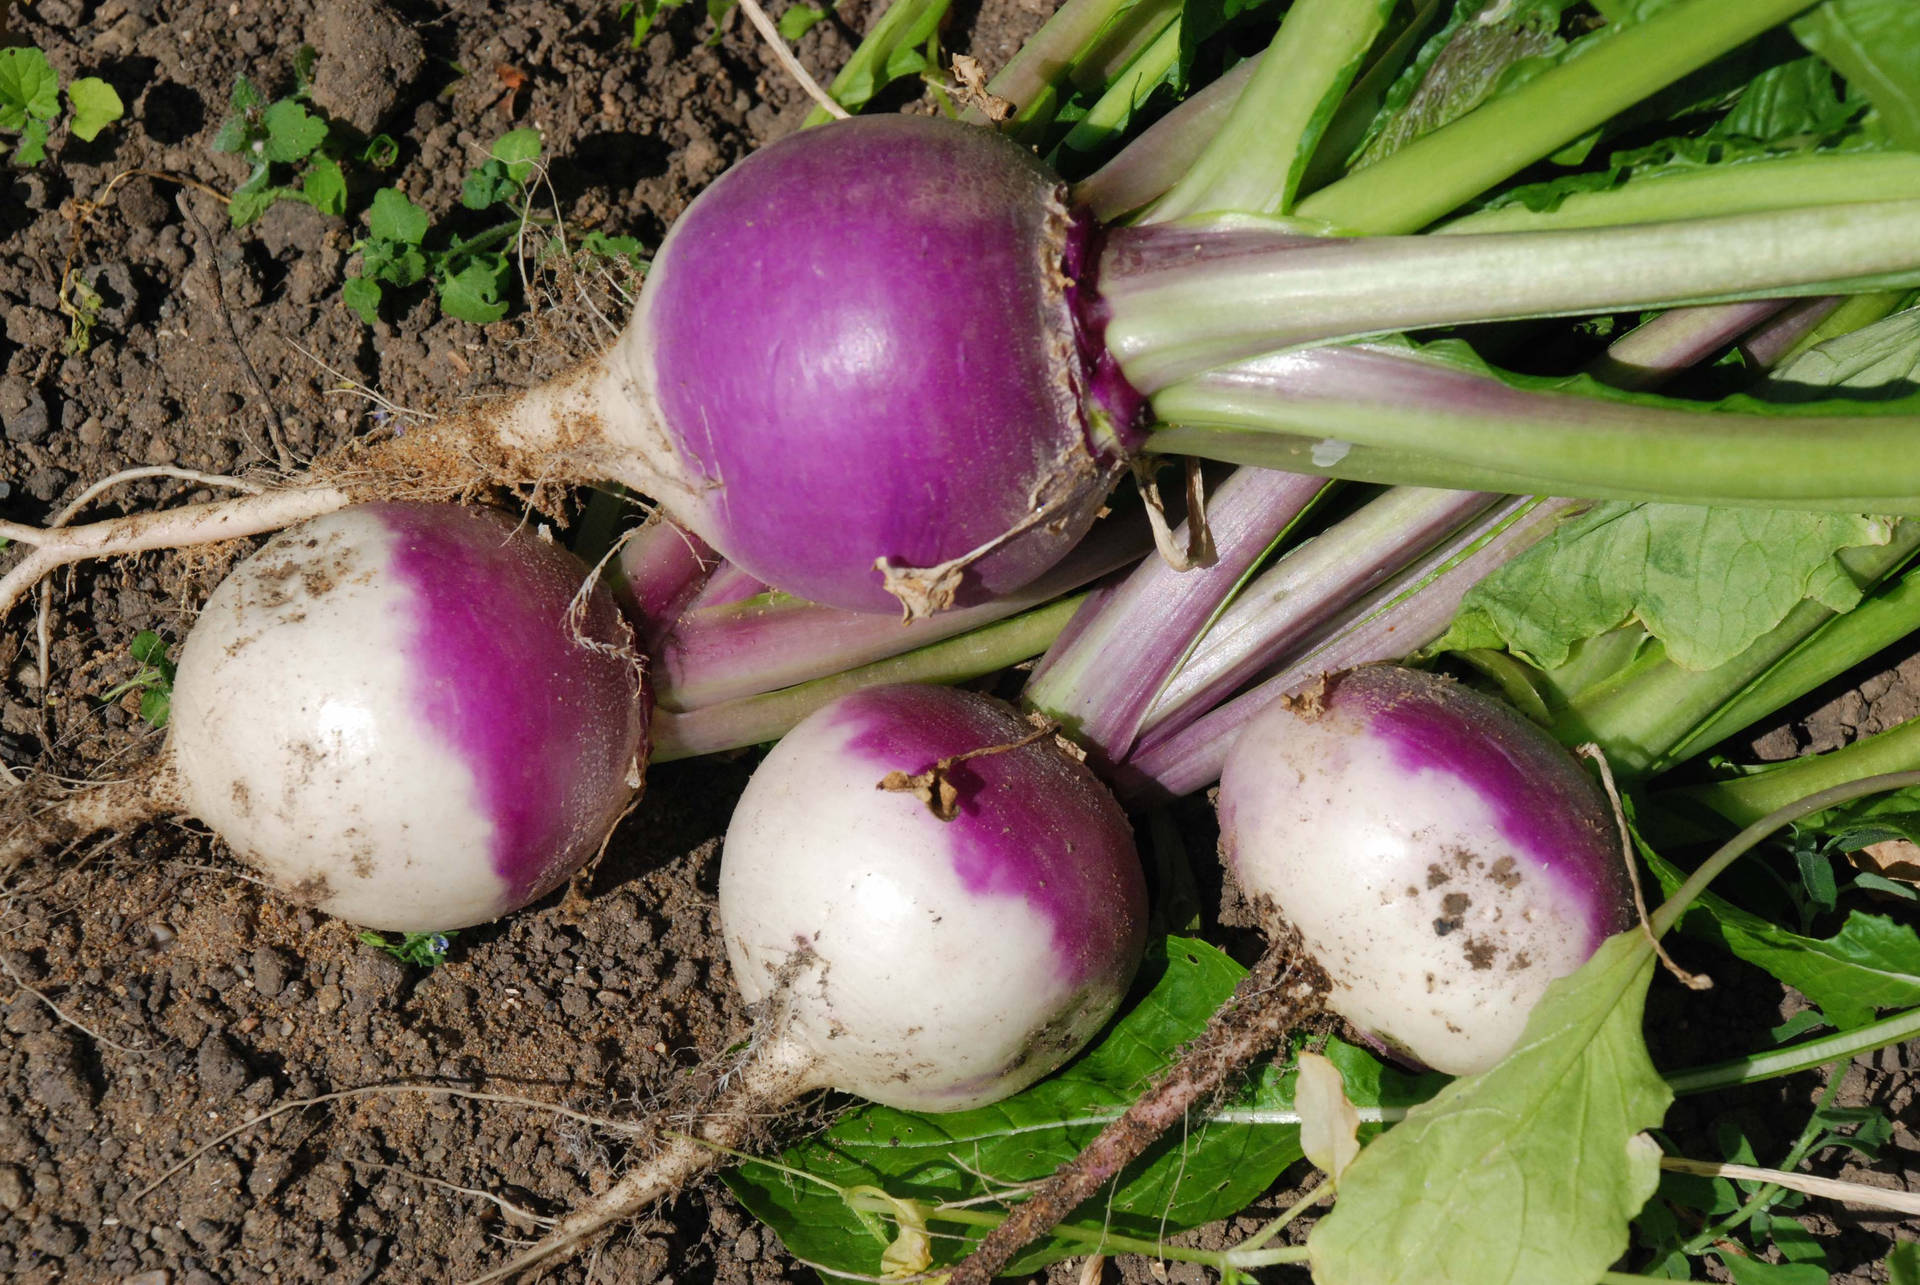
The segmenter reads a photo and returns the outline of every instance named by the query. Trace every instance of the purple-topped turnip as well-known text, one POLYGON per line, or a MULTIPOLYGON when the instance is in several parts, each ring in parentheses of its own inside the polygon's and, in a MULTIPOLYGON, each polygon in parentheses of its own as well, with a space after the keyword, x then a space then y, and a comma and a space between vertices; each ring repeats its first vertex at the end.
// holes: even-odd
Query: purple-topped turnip
POLYGON ((1037 1188, 951 1275, 951 1285, 981 1285, 1022 1247, 1065 1217, 1241 1066, 1324 1007, 1340 1013, 1380 1041, 1428 1065, 1460 1075, 1485 1070, 1510 1050, 1548 982, 1575 970, 1606 937, 1631 923, 1621 838, 1608 802, 1581 765, 1543 730, 1494 698, 1430 673, 1373 665, 1330 678, 1316 692, 1275 701, 1248 723, 1227 757, 1219 798, 1223 851, 1236 879, 1265 922, 1270 948, 1186 1054, 1075 1160, 1037 1188))
POLYGON ((1104 1024, 1126 989, 1144 946, 1145 888, 1128 821, 1104 785, 1006 707, 967 691, 903 685, 857 692, 810 717, 784 738, 751 779, 728 830, 719 893, 727 950, 744 996, 756 1002, 773 991, 804 941, 804 975, 785 983, 792 1020, 817 1051, 828 1084, 904 1109, 955 1110, 1007 1097, 1059 1065, 1104 1024), (875 789, 890 777, 915 788, 896 792, 875 789), (951 820, 935 814, 946 797, 951 820))
POLYGON ((172 691, 169 745, 156 780, 84 791, 41 821, 73 833, 177 809, 198 816, 282 893, 357 924, 389 930, 440 931, 497 918, 551 891, 594 854, 640 784, 649 716, 642 671, 626 625, 605 589, 582 594, 589 572, 576 558, 498 513, 432 504, 380 503, 341 510, 282 533, 234 570, 212 595, 183 647, 172 691))
POLYGON ((1546 983, 1579 967, 1605 937, 1628 926, 1630 903, 1618 825, 1595 780, 1551 737, 1503 702, 1439 676, 1402 668, 1375 665, 1338 676, 1302 699, 1274 702, 1245 728, 1228 756, 1219 795, 1223 855, 1244 892, 1292 927, 1332 982, 1327 1006, 1407 1057, 1453 1075, 1485 1070, 1511 1048, 1546 983))
POLYGON ((1083 333, 1077 277, 1092 229, 1068 211, 1060 183, 1030 152, 974 127, 896 116, 845 122, 820 141, 807 132, 753 154, 700 196, 671 227, 617 353, 643 385, 672 464, 675 512, 739 567, 788 593, 837 606, 895 609, 887 584, 949 604, 963 569, 971 602, 1017 589, 1053 565, 1085 533, 1125 455, 1108 425, 1132 423, 1139 399, 1110 404, 1125 386, 1101 384, 1097 338, 1083 333))
POLYGON ((545 1240, 481 1280, 499 1279, 581 1246, 589 1237, 726 1159, 766 1113, 810 1091, 833 1087, 906 1110, 954 1111, 995 1102, 1023 1089, 1070 1058, 1105 1024, 1128 988, 1145 944, 1145 882, 1125 814, 1090 771, 1000 702, 957 689, 902 685, 861 690, 813 713, 776 745, 751 778, 727 833, 718 902, 735 980, 762 1018, 754 1042, 716 1100, 690 1106, 689 1136, 660 1129, 634 1169, 602 1197, 560 1221, 545 1240))

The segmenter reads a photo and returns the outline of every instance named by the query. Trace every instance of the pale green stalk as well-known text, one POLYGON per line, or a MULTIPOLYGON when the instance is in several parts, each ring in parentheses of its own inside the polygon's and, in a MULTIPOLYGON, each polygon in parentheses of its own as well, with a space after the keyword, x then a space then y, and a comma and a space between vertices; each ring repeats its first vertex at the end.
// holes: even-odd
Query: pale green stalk
POLYGON ((1920 1037, 1920 1007, 1898 1013, 1871 1024, 1826 1037, 1667 1075, 1666 1081, 1676 1094, 1697 1094, 1792 1075, 1920 1037))
POLYGON ((1074 125, 1062 143, 1064 149, 1083 152, 1095 151, 1104 146, 1128 124, 1133 114, 1163 80, 1178 59, 1180 23, 1176 19, 1167 23, 1157 36, 1111 84, 1085 117, 1074 125))
POLYGON ((1188 229, 1173 224, 1114 233, 1101 292, 1111 310, 1106 341, 1133 386, 1150 395, 1199 372, 1261 353, 1393 330, 1765 298, 1849 293, 1920 284, 1920 201, 1916 199, 1602 228, 1476 237, 1332 238, 1308 243, 1292 238, 1286 225, 1257 219, 1216 220, 1191 231, 1195 245, 1219 249, 1204 259, 1172 265, 1171 249, 1188 229))
POLYGON ((846 693, 885 683, 956 683, 994 672, 1044 652, 1085 598, 1085 593, 1072 595, 1010 619, 905 654, 828 677, 765 694, 728 701, 679 714, 657 711, 652 726, 652 762, 663 762, 765 743, 778 739, 810 713, 846 693))
POLYGON ((1207 211, 1288 212, 1303 174, 1339 102, 1383 27, 1394 0, 1296 0, 1226 121, 1182 179, 1150 212, 1150 221, 1164 221, 1207 211))
POLYGON ((1825 753, 1803 757, 1760 772, 1675 791, 1676 796, 1698 802, 1736 824, 1748 824, 1795 799, 1863 777, 1920 769, 1920 719, 1915 719, 1825 753))
POLYGON ((1675 81, 1809 8, 1812 0, 1686 0, 1595 42, 1593 47, 1410 144, 1385 159, 1314 194, 1299 206, 1300 215, 1354 233, 1414 232, 1675 81))
POLYGON ((1793 156, 1741 162, 1634 180, 1606 190, 1571 193, 1549 210, 1533 210, 1520 203, 1508 204, 1452 219, 1431 229, 1434 235, 1448 235, 1576 229, 1807 207, 1920 197, 1920 155, 1907 152, 1858 152, 1793 156))

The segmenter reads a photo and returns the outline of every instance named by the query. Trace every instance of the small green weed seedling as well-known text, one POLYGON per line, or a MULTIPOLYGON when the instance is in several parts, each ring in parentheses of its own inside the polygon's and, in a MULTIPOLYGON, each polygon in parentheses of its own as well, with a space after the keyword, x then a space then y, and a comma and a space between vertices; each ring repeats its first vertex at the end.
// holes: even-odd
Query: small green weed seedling
POLYGON ((407 932, 400 934, 398 941, 391 940, 386 934, 370 931, 359 933, 359 940, 366 945, 382 951, 404 964, 429 969, 444 963, 451 949, 455 932, 407 932))
POLYGON ((163 728, 167 725, 176 664, 167 657, 167 644, 156 632, 148 630, 136 634, 129 647, 129 653, 140 667, 132 677, 114 686, 102 695, 103 702, 111 703, 130 691, 140 691, 139 716, 154 728, 163 728))
POLYGON ((368 217, 368 233, 355 247, 362 255, 362 271, 345 282, 342 299, 368 324, 374 323, 386 287, 404 288, 431 278, 445 313, 479 325, 499 320, 509 310, 506 295, 512 277, 508 250, 527 221, 526 192, 542 147, 537 130, 519 128, 497 139, 487 160, 469 174, 462 187, 462 206, 475 211, 498 209, 510 216, 469 238, 449 233, 443 245, 429 245, 430 217, 396 186, 375 191, 368 217))
MULTIPOLYGON (((60 94, 57 74, 43 51, 34 47, 0 49, 0 132, 19 135, 12 147, 11 159, 14 166, 35 166, 45 157, 45 148, 51 129, 60 116, 60 94)), ((97 77, 74 79, 66 88, 69 133, 84 141, 92 141, 104 127, 121 118, 125 109, 114 87, 97 77)))
POLYGON ((232 194, 228 210, 233 227, 242 227, 256 220, 278 199, 303 201, 323 213, 338 216, 346 212, 347 187, 340 160, 343 145, 325 121, 307 110, 315 52, 303 46, 294 57, 296 87, 292 94, 268 103, 246 76, 237 76, 230 97, 230 112, 213 141, 215 151, 243 156, 254 166, 249 176, 232 194))
MULTIPOLYGON (((631 46, 637 49, 644 41, 660 14, 685 4, 687 0, 624 0, 619 7, 619 20, 631 26, 631 46)), ((721 21, 733 7, 733 0, 706 0, 707 14, 717 30, 709 43, 717 43, 721 21)), ((798 37, 794 35, 785 37, 790 41, 798 37)), ((783 19, 783 35, 786 26, 783 19)))
MULTIPOLYGON (((342 301, 369 326, 375 322, 387 291, 432 282, 443 312, 481 326, 501 319, 511 307, 512 253, 524 228, 552 221, 532 215, 527 200, 543 145, 537 129, 515 129, 496 140, 487 158, 465 177, 460 202, 469 211, 495 213, 497 221, 470 236, 439 227, 398 185, 377 188, 365 209, 368 229, 352 248, 361 255, 361 269, 342 284, 342 301)), ((347 163, 386 169, 398 161, 398 146, 384 134, 360 144, 307 109, 315 52, 304 46, 294 59, 294 92, 269 102, 244 75, 235 79, 229 115, 214 140, 215 150, 247 157, 254 168, 230 197, 229 214, 235 228, 251 224, 278 200, 298 200, 327 215, 347 216, 350 199, 347 163)), ((589 231, 577 248, 639 268, 643 265, 637 240, 589 231)), ((542 252, 542 256, 566 252, 557 237, 542 252)))

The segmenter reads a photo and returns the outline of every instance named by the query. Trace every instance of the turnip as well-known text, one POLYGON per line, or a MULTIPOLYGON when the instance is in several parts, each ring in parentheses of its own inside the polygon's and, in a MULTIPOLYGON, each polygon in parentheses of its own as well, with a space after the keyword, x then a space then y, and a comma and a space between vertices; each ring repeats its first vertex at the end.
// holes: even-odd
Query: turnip
POLYGON ((1429 673, 1379 665, 1340 676, 1299 700, 1275 702, 1247 726, 1228 755, 1219 800, 1223 855, 1245 893, 1289 923, 1332 981, 1328 1007, 1413 1060, 1455 1075, 1487 1069, 1512 1047, 1532 1005, 1550 980, 1577 969, 1605 937, 1627 926, 1629 902, 1619 829, 1597 784, 1550 736, 1501 701, 1429 673))
POLYGON ((497 1279, 563 1252, 725 1159, 716 1147, 738 1148, 765 1113, 809 1091, 833 1086, 904 1110, 961 1110, 1008 1097, 1066 1061, 1104 1025, 1126 991, 1145 944, 1145 884, 1127 819, 1091 772, 1005 706, 965 690, 904 685, 860 691, 812 714, 775 747, 751 778, 728 829, 721 863, 719 906, 735 981, 763 1015, 758 1037, 716 1101, 699 1108, 686 1136, 659 1131, 657 1149, 595 1203, 562 1220, 548 1239, 484 1279, 497 1279))
MULTIPOLYGON (((1135 451, 1149 447, 1147 400, 1188 420, 1169 449, 1256 461, 1272 444, 1246 440, 1249 414, 1264 434, 1304 432, 1285 404, 1223 409, 1213 384, 1177 396, 1173 386, 1208 368, 1260 353, 1399 328, 1747 296, 1833 291, 1840 282, 1907 280, 1920 266, 1914 203, 1897 201, 1625 227, 1483 236, 1308 236, 1297 223, 1238 217, 1102 229, 1032 154, 988 129, 915 116, 845 120, 783 139, 733 167, 691 205, 661 245, 632 321, 607 354, 546 387, 333 461, 303 498, 249 497, 106 527, 50 532, 4 523, 0 533, 33 549, 0 583, 1 612, 39 575, 80 557, 234 534, 405 484, 413 494, 456 494, 485 481, 562 484, 611 478, 654 498, 748 576, 828 606, 921 613, 984 599, 1031 581, 1072 546, 1135 451)), ((1597 486, 1688 498, 1896 508, 1920 488, 1904 460, 1910 420, 1873 416, 1707 417, 1647 405, 1604 415, 1606 433, 1554 475, 1563 494, 1597 486), (1742 465, 1682 472, 1647 442, 1705 435, 1742 465), (1810 438, 1831 466, 1803 467, 1810 438)), ((1437 397, 1454 443, 1427 442, 1413 463, 1430 473, 1435 459, 1507 443, 1509 409, 1472 384, 1437 397)), ((1528 450, 1540 457, 1559 420, 1533 406, 1528 450)), ((1232 388, 1256 378, 1289 387, 1290 374, 1271 364, 1239 369, 1232 388)), ((1342 437, 1311 453, 1341 460, 1342 437)))
POLYGON ((629 628, 604 588, 580 594, 589 573, 574 557, 500 514, 445 505, 382 503, 344 509, 283 532, 237 568, 214 592, 185 642, 174 683, 168 745, 155 778, 83 791, 12 836, 9 846, 24 854, 53 838, 177 809, 200 818, 279 891, 354 923, 389 930, 440 930, 494 919, 551 891, 594 853, 639 786, 649 714, 629 628))
POLYGON ((951 1285, 980 1285, 1024 1245, 1063 1218, 1236 1069, 1324 1004, 1404 1056, 1456 1074, 1484 1070, 1509 1051, 1546 983, 1577 968, 1605 937, 1631 922, 1620 834, 1606 799, 1581 766, 1545 732, 1493 698, 1428 673, 1378 665, 1331 678, 1316 693, 1272 703, 1249 723, 1228 755, 1219 801, 1224 859, 1267 925, 1270 949, 1184 1058, 1067 1167, 1036 1189, 951 1277, 951 1285))

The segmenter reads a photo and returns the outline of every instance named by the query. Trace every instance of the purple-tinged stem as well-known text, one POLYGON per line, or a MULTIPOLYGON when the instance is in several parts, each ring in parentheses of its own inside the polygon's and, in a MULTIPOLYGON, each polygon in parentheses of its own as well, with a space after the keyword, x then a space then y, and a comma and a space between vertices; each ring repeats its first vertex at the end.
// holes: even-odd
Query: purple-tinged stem
MULTIPOLYGON (((1770 366, 1790 368, 1808 351, 1830 341, 1863 329, 1887 318, 1904 306, 1911 307, 1914 297, 1912 291, 1896 290, 1846 296, 1836 308, 1804 330, 1792 344, 1779 351, 1777 356, 1765 349, 1758 355, 1772 358, 1770 366)), ((1750 351, 1749 360, 1757 363, 1757 358, 1750 351)))
POLYGON ((723 562, 714 571, 698 594, 684 608, 682 614, 703 612, 710 609, 726 607, 763 595, 774 593, 766 584, 735 565, 723 562))
POLYGON ((657 513, 622 545, 606 576, 616 598, 638 633, 644 651, 652 653, 687 608, 702 592, 724 560, 703 540, 657 513))
POLYGON ((1169 736, 1146 738, 1130 760, 1115 771, 1114 787, 1130 805, 1162 801, 1200 790, 1218 779, 1228 751, 1242 726, 1270 701, 1299 691, 1325 675, 1369 663, 1404 657, 1439 637, 1454 617, 1467 590, 1494 570, 1547 535, 1562 518, 1585 505, 1580 500, 1516 498, 1497 508, 1353 608, 1328 628, 1327 633, 1266 681, 1169 736))
MULTIPOLYGON (((1768 320, 1790 308, 1786 300, 1758 300, 1668 310, 1617 340, 1587 368, 1587 373, 1605 384, 1624 389, 1650 389, 1664 384, 1756 327, 1764 331, 1768 320)), ((1794 310, 1822 300, 1810 300, 1794 306, 1794 310)))
MULTIPOLYGON (((1024 702, 1057 720, 1072 739, 1107 762, 1119 760, 1131 746, 1152 701, 1205 630, 1250 574, 1328 487, 1321 479, 1260 469, 1238 469, 1207 499, 1206 518, 1218 557, 1211 566, 1177 570, 1160 558, 1146 560, 1124 581, 1091 597, 1043 660, 1025 689, 1024 702)), ((1175 544, 1185 544, 1191 520, 1176 533, 1175 544)))
POLYGON ((1741 347, 1751 363, 1762 368, 1770 368, 1778 364, 1811 332, 1840 308, 1845 301, 1845 296, 1827 296, 1798 301, 1768 322, 1758 326, 1742 342, 1741 347))
POLYGON ((767 595, 687 612, 654 653, 655 699, 663 709, 685 712, 784 688, 897 656, 1032 609, 1138 560, 1150 548, 1144 524, 1111 522, 1099 527, 1057 566, 1021 590, 973 607, 958 608, 903 623, 897 615, 848 611, 782 595, 767 595))
POLYGON ((1887 288, 1920 280, 1920 200, 1874 202, 1578 230, 1451 236, 1309 237, 1297 225, 1243 216, 1111 230, 1101 258, 1100 293, 1107 310, 1106 343, 1132 387, 1150 395, 1202 371, 1255 354, 1369 334, 1441 325, 1887 288))
POLYGON ((1074 188, 1074 199, 1090 208, 1098 220, 1108 223, 1131 211, 1141 209, 1170 189, 1187 171, 1197 153, 1216 134, 1260 61, 1261 54, 1248 58, 1180 104, 1124 148, 1113 159, 1074 188))
POLYGON ((1085 597, 1074 595, 1007 619, 877 662, 790 687, 678 713, 657 710, 653 724, 653 762, 663 762, 760 744, 778 739, 810 713, 849 692, 876 685, 907 682, 953 684, 986 675, 1041 654, 1052 644, 1085 597))
POLYGON ((1165 738, 1219 703, 1323 627, 1333 614, 1352 604, 1496 503, 1494 494, 1402 487, 1389 490, 1310 541, 1294 549, 1246 588, 1199 642, 1151 706, 1139 731, 1165 738))

